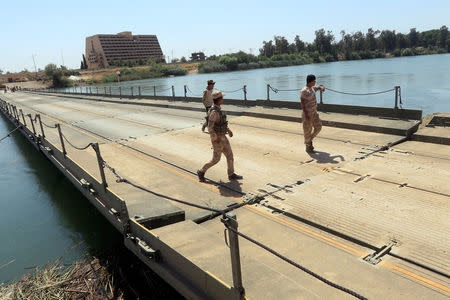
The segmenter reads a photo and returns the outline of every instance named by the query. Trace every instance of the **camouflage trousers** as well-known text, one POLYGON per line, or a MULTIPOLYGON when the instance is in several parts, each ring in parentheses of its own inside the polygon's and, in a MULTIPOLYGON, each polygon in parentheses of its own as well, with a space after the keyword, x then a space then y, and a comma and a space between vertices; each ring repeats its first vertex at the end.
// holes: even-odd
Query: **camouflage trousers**
POLYGON ((309 119, 310 120, 306 120, 305 113, 304 111, 302 114, 303 131, 304 135, 304 140, 306 145, 311 144, 314 137, 316 137, 321 130, 322 126, 322 122, 319 117, 319 114, 316 112, 312 113, 308 113, 309 119))
POLYGON ((227 167, 228 177, 234 173, 234 159, 232 150, 229 142, 225 135, 219 135, 219 141, 212 141, 213 152, 213 156, 211 161, 205 164, 200 171, 205 172, 210 168, 219 162, 221 157, 222 153, 224 154, 227 160, 227 167))

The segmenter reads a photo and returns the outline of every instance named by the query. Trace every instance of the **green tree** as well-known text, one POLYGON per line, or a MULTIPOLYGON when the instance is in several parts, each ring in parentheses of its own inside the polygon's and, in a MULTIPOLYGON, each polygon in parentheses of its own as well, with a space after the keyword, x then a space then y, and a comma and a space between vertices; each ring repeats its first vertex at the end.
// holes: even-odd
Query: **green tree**
POLYGON ((315 37, 316 35, 314 42, 320 54, 331 53, 332 53, 332 44, 334 41, 334 37, 332 33, 332 31, 328 31, 326 34, 323 28, 316 31, 315 32, 315 37))
POLYGON ((275 44, 275 54, 283 54, 288 53, 289 47, 289 43, 285 37, 281 36, 274 36, 275 44))
POLYGON ((297 53, 298 52, 300 52, 305 50, 305 43, 300 39, 299 35, 296 35, 294 41, 297 53))
POLYGON ((369 28, 366 34, 366 44, 369 49, 370 50, 372 51, 377 49, 377 38, 376 36, 381 32, 378 30, 374 31, 372 28, 369 28))
POLYGON ((449 43, 448 38, 449 40, 448 29, 445 25, 441 27, 439 31, 439 46, 442 48, 447 48, 447 47, 449 43))
POLYGON ((416 28, 411 28, 409 34, 407 35, 409 40, 409 43, 410 47, 414 47, 418 46, 419 42, 419 34, 416 30, 416 28))
POLYGON ((407 36, 401 33, 397 33, 396 38, 396 48, 402 49, 410 47, 409 46, 408 40, 407 36))
POLYGON ((365 49, 366 49, 366 42, 364 34, 360 31, 358 31, 353 34, 353 49, 357 51, 361 51, 365 49))
POLYGON ((183 55, 180 60, 182 63, 186 63, 187 61, 185 57, 183 55))
POLYGON ((262 55, 266 57, 270 57, 274 55, 275 51, 275 47, 272 40, 268 41, 270 42, 263 41, 263 45, 262 48, 259 49, 260 53, 260 55, 262 55))
POLYGON ((396 39, 395 30, 393 31, 387 30, 383 30, 380 35, 380 37, 383 47, 386 51, 391 51, 395 49, 396 43, 396 39))

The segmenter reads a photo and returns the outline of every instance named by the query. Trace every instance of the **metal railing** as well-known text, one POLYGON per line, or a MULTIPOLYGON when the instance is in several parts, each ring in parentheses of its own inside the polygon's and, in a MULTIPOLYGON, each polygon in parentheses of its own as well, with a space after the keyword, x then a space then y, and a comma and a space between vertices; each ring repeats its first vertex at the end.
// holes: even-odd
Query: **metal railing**
MULTIPOLYGON (((183 96, 177 96, 175 92, 175 86, 173 85, 165 88, 161 88, 155 85, 149 86, 138 85, 136 86, 96 86, 74 87, 63 90, 59 89, 36 89, 35 91, 54 93, 77 94, 93 96, 119 96, 119 98, 127 97, 136 98, 141 98, 145 96, 162 97, 171 97, 174 101, 176 97, 183 97, 184 99, 193 98, 201 98, 203 95, 203 91, 197 92, 192 91, 188 85, 183 86, 183 96)), ((402 109, 403 102, 401 94, 401 86, 394 86, 394 87, 386 90, 366 93, 359 93, 340 91, 333 89, 329 87, 325 87, 326 91, 329 91, 333 93, 354 96, 370 96, 394 92, 394 109, 402 109)), ((271 102, 271 94, 274 93, 276 94, 284 92, 297 92, 299 97, 301 88, 291 89, 280 89, 275 87, 270 84, 266 84, 266 100, 271 102)), ((244 85, 240 88, 228 91, 222 90, 227 94, 237 95, 242 92, 242 100, 247 101, 248 97, 247 85, 244 85)), ((320 90, 319 93, 319 103, 324 105, 324 92, 320 90)))

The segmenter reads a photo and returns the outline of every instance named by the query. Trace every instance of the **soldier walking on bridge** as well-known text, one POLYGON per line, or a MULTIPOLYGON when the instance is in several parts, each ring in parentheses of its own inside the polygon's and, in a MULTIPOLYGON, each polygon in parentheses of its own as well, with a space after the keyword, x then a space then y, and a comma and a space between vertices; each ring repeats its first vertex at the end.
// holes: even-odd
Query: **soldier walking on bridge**
POLYGON ((234 162, 233 153, 229 141, 225 135, 227 134, 231 137, 233 136, 233 132, 228 127, 228 121, 226 120, 226 116, 221 109, 221 105, 223 102, 223 97, 225 94, 220 91, 214 91, 212 94, 214 104, 210 111, 208 119, 208 128, 213 148, 213 156, 211 161, 207 163, 199 170, 197 172, 198 177, 201 182, 205 182, 205 174, 207 170, 219 162, 223 152, 227 160, 227 168, 229 180, 235 180, 242 179, 243 177, 234 173, 234 162))
POLYGON ((207 86, 204 92, 203 93, 202 101, 205 107, 206 111, 206 116, 205 118, 206 120, 202 126, 202 132, 204 132, 206 127, 208 123, 208 113, 210 109, 213 104, 213 101, 212 94, 215 82, 212 80, 208 80, 207 82, 207 86))
POLYGON ((302 121, 303 125, 304 139, 306 147, 306 152, 310 153, 314 151, 312 140, 317 136, 320 131, 322 127, 322 123, 317 112, 317 104, 315 92, 319 90, 324 91, 326 89, 322 86, 315 86, 316 82, 316 76, 311 74, 307 76, 306 82, 307 82, 306 86, 302 88, 300 94, 302 110, 302 121), (313 127, 315 129, 312 131, 313 127))

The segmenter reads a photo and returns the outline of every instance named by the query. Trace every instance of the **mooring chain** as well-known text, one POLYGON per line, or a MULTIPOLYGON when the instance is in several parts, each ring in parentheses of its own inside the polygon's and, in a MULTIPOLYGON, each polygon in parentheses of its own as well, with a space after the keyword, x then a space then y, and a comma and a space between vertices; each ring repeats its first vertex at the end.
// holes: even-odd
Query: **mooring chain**
POLYGON ((243 87, 236 90, 230 91, 222 91, 225 93, 233 93, 243 90, 243 87))
POLYGON ((348 95, 362 96, 369 95, 373 95, 387 93, 393 91, 395 91, 395 88, 390 89, 378 92, 362 93, 353 93, 338 91, 327 87, 326 90, 328 90, 336 93, 348 95))
POLYGON ((70 142, 66 136, 61 132, 61 134, 64 140, 71 146, 76 149, 81 151, 84 150, 93 145, 93 143, 90 143, 83 147, 80 147, 76 146, 70 142))
POLYGON ((302 89, 279 89, 274 87, 269 84, 268 83, 269 88, 274 92, 277 93, 281 91, 285 91, 290 92, 295 91, 299 91, 302 89))
POLYGON ((42 121, 40 122, 45 126, 49 128, 57 128, 57 124, 51 125, 53 126, 48 125, 42 121))
POLYGON ((367 298, 349 289, 332 282, 325 278, 317 274, 305 267, 295 262, 274 250, 267 246, 240 232, 229 226, 226 223, 227 230, 229 230, 260 247, 278 257, 288 263, 296 267, 312 276, 321 281, 335 288, 345 292, 359 299, 367 300, 367 298))

